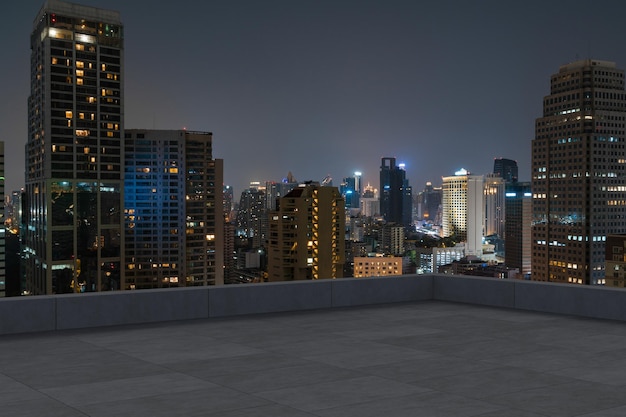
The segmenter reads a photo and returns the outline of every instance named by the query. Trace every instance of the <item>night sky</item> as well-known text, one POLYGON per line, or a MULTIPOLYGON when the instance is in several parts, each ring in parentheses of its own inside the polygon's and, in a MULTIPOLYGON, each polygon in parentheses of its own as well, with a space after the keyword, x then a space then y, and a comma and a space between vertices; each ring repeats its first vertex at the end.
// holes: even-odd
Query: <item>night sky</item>
MULTIPOLYGON (((77 3, 120 11, 125 30, 125 128, 185 129, 214 132, 214 157, 224 159, 225 183, 234 187, 236 197, 252 181, 281 180, 290 170, 296 179, 320 181, 329 174, 335 186, 358 169, 365 180, 377 188, 381 157, 395 157, 404 164, 414 192, 421 191, 428 180, 439 186, 442 178, 463 167, 477 175, 492 172, 494 158, 501 157, 518 160, 520 180, 530 180, 530 157, 535 118, 542 116, 542 98, 549 93, 549 78, 562 65, 585 57, 613 61, 621 68, 626 68, 626 3, 619 1, 456 1, 336 0, 332 1, 190 0, 85 0, 77 3)), ((29 39, 32 23, 43 1, 22 0, 6 4, 0 44, 3 57, 0 67, 1 92, 0 139, 5 141, 7 193, 24 185, 24 148, 27 138, 27 98, 29 93, 30 53, 29 39)))

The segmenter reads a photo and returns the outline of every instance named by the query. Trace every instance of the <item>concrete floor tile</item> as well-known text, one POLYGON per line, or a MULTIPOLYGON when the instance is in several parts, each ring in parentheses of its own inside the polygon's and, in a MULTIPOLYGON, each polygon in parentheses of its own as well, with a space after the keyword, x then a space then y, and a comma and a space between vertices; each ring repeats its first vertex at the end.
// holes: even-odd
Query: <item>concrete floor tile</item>
POLYGON ((417 394, 426 390, 422 388, 406 384, 386 380, 378 377, 367 376, 358 378, 287 388, 276 390, 258 392, 256 395, 271 401, 305 411, 312 411, 351 405, 383 399, 417 394))

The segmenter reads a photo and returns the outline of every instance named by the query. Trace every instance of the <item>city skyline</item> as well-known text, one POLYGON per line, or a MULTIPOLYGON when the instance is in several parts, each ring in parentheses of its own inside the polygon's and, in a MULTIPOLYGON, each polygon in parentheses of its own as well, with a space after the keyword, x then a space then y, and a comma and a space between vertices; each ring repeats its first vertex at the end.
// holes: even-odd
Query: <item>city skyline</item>
MULTIPOLYGON (((520 181, 530 180, 530 151, 535 119, 541 115, 542 101, 554 68, 587 57, 626 64, 626 45, 619 43, 626 31, 619 21, 618 2, 599 2, 591 9, 576 1, 567 11, 557 3, 504 4, 486 1, 476 5, 454 2, 420 5, 404 1, 378 2, 228 2, 190 3, 101 1, 87 0, 75 3, 120 11, 125 28, 125 128, 213 131, 215 157, 224 159, 224 181, 239 194, 252 181, 276 181, 292 172, 297 181, 320 180, 330 174, 335 185, 355 171, 363 171, 363 183, 377 187, 380 157, 394 157, 406 166, 407 177, 416 191, 422 190, 428 180, 437 184, 461 166, 478 175, 490 172, 495 157, 518 160, 520 181)), ((29 91, 29 39, 33 19, 44 2, 32 0, 12 4, 11 19, 6 23, 3 47, 10 59, 0 68, 4 97, 0 116, 1 136, 6 142, 6 191, 24 186, 24 148, 27 137, 27 99, 29 91)))

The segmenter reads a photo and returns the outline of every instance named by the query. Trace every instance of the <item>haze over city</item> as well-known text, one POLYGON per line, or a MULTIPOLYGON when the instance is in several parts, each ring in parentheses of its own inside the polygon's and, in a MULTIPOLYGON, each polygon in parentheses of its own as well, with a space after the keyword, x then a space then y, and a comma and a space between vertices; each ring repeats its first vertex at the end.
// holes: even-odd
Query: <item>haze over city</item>
MULTIPOLYGON (((297 180, 320 180, 329 174, 337 184, 355 171, 363 172, 364 182, 377 186, 381 157, 391 156, 406 164, 407 176, 415 189, 422 189, 427 180, 436 183, 462 167, 478 174, 491 172, 496 156, 518 161, 520 180, 530 180, 530 146, 534 133, 534 120, 542 113, 542 97, 549 93, 549 77, 562 64, 588 57, 613 61, 623 68, 626 64, 625 28, 621 19, 622 3, 616 1, 586 2, 530 2, 520 3, 488 1, 473 2, 351 1, 212 1, 200 3, 189 1, 104 1, 84 0, 81 4, 120 11, 125 28, 125 128, 209 130, 214 134, 214 157, 224 159, 224 181, 239 193, 252 181, 279 180, 291 171, 297 180)), ((29 41, 33 18, 42 5, 39 0, 11 3, 1 42, 7 58, 0 69, 3 97, 0 115, 1 137, 6 143, 6 191, 24 185, 24 147, 27 136, 27 103, 30 82, 29 41)))

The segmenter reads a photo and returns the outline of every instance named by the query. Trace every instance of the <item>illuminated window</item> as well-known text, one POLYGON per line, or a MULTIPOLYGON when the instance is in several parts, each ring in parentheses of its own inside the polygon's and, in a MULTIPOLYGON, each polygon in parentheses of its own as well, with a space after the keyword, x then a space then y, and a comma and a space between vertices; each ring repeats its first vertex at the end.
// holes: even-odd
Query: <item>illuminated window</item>
POLYGON ((107 137, 114 137, 114 136, 113 132, 109 131, 108 133, 107 131, 107 137))
POLYGON ((65 112, 65 117, 69 119, 71 119, 73 115, 72 111, 69 111, 69 110, 65 112))
POLYGON ((84 62, 82 61, 76 61, 76 68, 78 68, 83 69, 84 67, 84 62))
POLYGON ((52 57, 52 65, 56 65, 58 63, 58 59, 56 57, 52 57))
POLYGON ((104 63, 101 64, 101 69, 102 71, 106 71, 106 64, 104 63))
POLYGON ((84 51, 85 47, 84 49, 84 45, 80 44, 76 44, 76 50, 79 51, 84 51))
POLYGON ((79 119, 83 119, 85 118, 85 114, 83 113, 79 113, 78 115, 79 119))
MULTIPOLYGON (((87 101, 91 104, 97 103, 96 102, 96 98, 91 96, 89 97, 87 97, 87 101)), ((92 120, 94 119, 92 116, 92 120)))
POLYGON ((84 75, 84 71, 82 70, 76 70, 76 76, 81 77, 85 76, 84 75))
POLYGON ((76 84, 79 85, 83 85, 83 78, 77 78, 76 80, 76 84))

